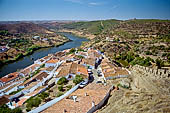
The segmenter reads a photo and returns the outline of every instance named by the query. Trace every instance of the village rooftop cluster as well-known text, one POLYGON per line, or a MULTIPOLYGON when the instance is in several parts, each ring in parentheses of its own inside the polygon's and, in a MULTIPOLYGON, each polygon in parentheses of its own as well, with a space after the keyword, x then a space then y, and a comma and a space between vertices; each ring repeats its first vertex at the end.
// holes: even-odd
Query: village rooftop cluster
POLYGON ((9 108, 13 109, 19 107, 24 111, 26 111, 26 102, 32 98, 36 97, 42 93, 46 92, 50 93, 48 95, 50 98, 44 100, 38 107, 31 108, 27 111, 34 112, 42 112, 40 111, 48 112, 53 111, 64 112, 68 111, 69 112, 76 112, 81 111, 82 113, 86 112, 101 101, 105 96, 111 86, 105 85, 107 84, 107 80, 115 78, 124 77, 128 76, 130 73, 127 69, 118 67, 110 62, 104 54, 99 51, 92 48, 79 49, 77 48, 73 48, 67 50, 61 51, 54 54, 49 54, 49 55, 37 60, 31 65, 23 69, 18 72, 11 73, 1 78, 0 79, 0 105, 6 104, 9 108), (58 82, 64 79, 62 78, 66 78, 67 84, 61 84, 58 82), (59 91, 63 92, 59 96, 59 91), (74 82, 78 79, 78 83, 74 82), (63 98, 59 98, 63 94, 63 98), (44 106, 48 106, 47 108, 43 108, 44 106), (78 106, 75 110, 74 106, 78 106), (79 82, 79 78, 83 78, 80 80, 79 82), (86 104, 86 107, 82 107, 86 104), (61 108, 59 106, 62 104, 61 108))

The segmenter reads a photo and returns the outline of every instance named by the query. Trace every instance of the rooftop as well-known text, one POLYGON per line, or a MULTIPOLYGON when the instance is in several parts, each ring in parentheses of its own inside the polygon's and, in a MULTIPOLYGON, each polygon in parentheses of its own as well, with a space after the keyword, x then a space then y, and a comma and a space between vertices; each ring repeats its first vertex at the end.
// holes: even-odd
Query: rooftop
POLYGON ((69 74, 78 74, 78 72, 81 74, 88 76, 88 72, 85 66, 72 62, 70 63, 63 63, 57 70, 57 72, 59 72, 57 76, 57 77, 61 77, 66 76, 69 74))
POLYGON ((128 75, 128 71, 125 69, 118 67, 117 67, 111 63, 106 59, 103 59, 101 63, 101 66, 104 76, 107 77, 121 75, 128 75))
POLYGON ((1 78, 0 81, 7 83, 8 82, 12 80, 17 78, 19 75, 19 73, 17 72, 13 72, 15 73, 11 73, 1 78))
POLYGON ((95 105, 97 104, 104 98, 108 91, 110 87, 111 86, 104 86, 100 84, 96 84, 92 83, 93 84, 90 84, 83 88, 84 89, 79 89, 72 93, 69 97, 65 98, 62 100, 58 102, 52 106, 43 111, 43 113, 49 113, 54 112, 59 113, 63 113, 64 109, 69 113, 87 113, 92 107, 92 100, 95 104, 95 105), (74 103, 73 99, 68 98, 72 96, 77 96, 77 101, 75 102, 74 103), (84 95, 87 94, 87 96, 84 95), (59 106, 61 107, 58 107, 59 106))
POLYGON ((0 99, 0 106, 4 104, 9 102, 11 100, 7 99, 10 97, 6 95, 3 96, 1 96, 0 99))
POLYGON ((34 64, 30 65, 29 67, 27 67, 19 72, 23 73, 25 75, 29 74, 30 73, 38 67, 41 65, 38 64, 34 64))
POLYGON ((60 60, 56 59, 52 59, 50 60, 49 60, 45 63, 56 63, 60 60))
POLYGON ((84 58, 86 59, 82 59, 82 63, 87 64, 93 66, 95 66, 95 59, 93 58, 84 58))

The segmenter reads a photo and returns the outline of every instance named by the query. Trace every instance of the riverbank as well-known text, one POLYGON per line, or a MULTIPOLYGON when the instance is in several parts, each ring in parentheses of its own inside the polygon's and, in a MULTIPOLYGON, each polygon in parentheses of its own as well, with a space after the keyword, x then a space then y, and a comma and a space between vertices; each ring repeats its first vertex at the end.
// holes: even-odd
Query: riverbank
POLYGON ((95 38, 96 36, 92 34, 89 34, 75 30, 61 29, 63 30, 59 30, 59 32, 62 32, 71 33, 76 36, 89 39, 90 40, 95 38))
POLYGON ((32 55, 35 51, 45 48, 58 47, 65 44, 66 43, 71 41, 73 40, 68 39, 68 40, 55 45, 47 46, 41 46, 43 47, 39 46, 36 46, 32 48, 28 48, 30 49, 31 49, 31 50, 24 53, 22 53, 18 54, 15 58, 9 60, 1 61, 0 64, 0 68, 4 67, 3 66, 8 64, 11 63, 15 62, 25 57, 25 56, 32 55))
POLYGON ((48 54, 52 54, 57 52, 60 51, 64 51, 62 50, 73 48, 80 47, 80 45, 85 41, 89 41, 85 38, 78 37, 72 34, 68 33, 61 33, 65 36, 70 40, 57 46, 54 46, 46 48, 41 48, 40 50, 40 48, 34 51, 33 52, 31 55, 21 56, 23 57, 19 59, 19 60, 11 62, 12 63, 8 63, 4 65, 0 68, 0 75, 1 77, 13 72, 15 72, 15 71, 23 69, 30 65, 34 63, 35 60, 39 59, 48 55, 48 54), (33 58, 35 59, 32 59, 33 58))

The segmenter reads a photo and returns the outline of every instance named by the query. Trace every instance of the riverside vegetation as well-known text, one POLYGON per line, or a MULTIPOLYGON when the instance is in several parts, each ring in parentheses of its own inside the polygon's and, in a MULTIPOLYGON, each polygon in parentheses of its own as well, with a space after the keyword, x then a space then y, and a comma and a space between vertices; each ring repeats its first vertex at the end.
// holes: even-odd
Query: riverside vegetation
POLYGON ((2 24, 0 30, 0 46, 5 46, 9 49, 8 50, 0 53, 0 64, 1 66, 7 63, 13 62, 27 55, 29 55, 33 53, 35 51, 41 48, 51 47, 54 46, 58 46, 64 43, 70 41, 65 36, 57 34, 56 33, 49 30, 40 26, 36 25, 32 23, 18 23, 16 24, 2 24), (25 27, 28 26, 30 27, 25 27), (31 28, 33 29, 30 29, 31 28))

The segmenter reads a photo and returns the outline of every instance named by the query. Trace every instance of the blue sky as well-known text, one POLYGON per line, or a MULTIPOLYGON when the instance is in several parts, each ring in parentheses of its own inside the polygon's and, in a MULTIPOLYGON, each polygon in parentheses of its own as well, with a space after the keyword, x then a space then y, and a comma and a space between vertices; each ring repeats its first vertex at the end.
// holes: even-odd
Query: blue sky
POLYGON ((170 0, 0 0, 0 21, 31 20, 91 20, 112 19, 121 19, 126 20, 124 19, 141 18, 166 19, 170 19, 170 0))

